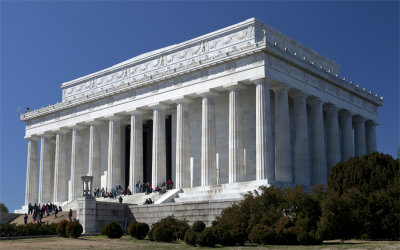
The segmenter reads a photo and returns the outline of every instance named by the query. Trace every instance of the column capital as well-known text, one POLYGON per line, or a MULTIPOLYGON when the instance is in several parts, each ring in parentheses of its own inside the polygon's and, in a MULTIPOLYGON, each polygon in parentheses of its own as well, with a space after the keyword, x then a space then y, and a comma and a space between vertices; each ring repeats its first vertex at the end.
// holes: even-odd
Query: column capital
POLYGON ((92 120, 88 120, 85 122, 87 125, 94 126, 92 125, 97 126, 103 124, 103 120, 95 119, 90 119, 92 120))
POLYGON ((309 98, 308 96, 308 102, 311 104, 315 104, 322 105, 325 103, 319 98, 314 96, 310 96, 309 98))
POLYGON ((194 101, 193 100, 191 97, 183 96, 184 97, 175 98, 174 97, 171 101, 177 104, 187 104, 194 101))
POLYGON ((131 116, 134 115, 144 115, 142 114, 146 113, 147 110, 144 108, 139 107, 131 109, 130 109, 125 112, 131 115, 131 116))
POLYGON ((227 91, 242 90, 247 88, 242 84, 239 82, 233 82, 223 85, 223 88, 229 90, 227 91))
POLYGON ((367 120, 363 117, 359 115, 357 115, 353 117, 353 122, 356 123, 361 123, 366 121, 367 120))
POLYGON ((125 118, 121 115, 115 114, 112 115, 110 115, 104 116, 105 119, 109 121, 120 121, 125 118))
POLYGON ((30 136, 25 136, 24 139, 26 139, 30 141, 38 141, 40 139, 38 135, 28 135, 30 136))
POLYGON ((325 106, 326 110, 333 111, 338 111, 339 109, 337 106, 331 103, 326 103, 325 106))
POLYGON ((204 98, 205 97, 215 97, 219 95, 216 91, 209 89, 207 90, 202 91, 195 93, 198 95, 204 98))
POLYGON ((53 133, 56 134, 67 134, 70 130, 66 128, 60 128, 52 130, 53 133))
POLYGON ((365 124, 366 124, 367 127, 374 126, 376 126, 380 124, 376 121, 372 120, 367 120, 365 124))
POLYGON ((72 125, 68 126, 68 129, 77 130, 82 130, 86 128, 86 126, 81 124, 74 124, 76 125, 72 125))
POLYGON ((271 79, 267 78, 262 78, 253 80, 252 81, 255 85, 266 84, 270 84, 272 82, 271 79))
POLYGON ((291 93, 289 93, 291 97, 296 98, 307 98, 308 96, 309 95, 304 92, 298 89, 294 89, 289 91, 291 93))
POLYGON ((276 81, 271 81, 271 83, 270 88, 275 92, 281 90, 288 90, 289 88, 290 87, 286 84, 282 82, 276 81))
POLYGON ((340 109, 339 115, 342 117, 352 117, 353 115, 354 114, 349 111, 344 109, 342 109, 341 111, 340 109))
POLYGON ((46 132, 41 133, 43 134, 39 134, 39 137, 42 138, 51 138, 54 134, 54 133, 50 131, 46 131, 46 132))
POLYGON ((154 110, 164 110, 168 109, 169 105, 165 103, 159 102, 156 103, 150 104, 149 103, 148 107, 154 110))

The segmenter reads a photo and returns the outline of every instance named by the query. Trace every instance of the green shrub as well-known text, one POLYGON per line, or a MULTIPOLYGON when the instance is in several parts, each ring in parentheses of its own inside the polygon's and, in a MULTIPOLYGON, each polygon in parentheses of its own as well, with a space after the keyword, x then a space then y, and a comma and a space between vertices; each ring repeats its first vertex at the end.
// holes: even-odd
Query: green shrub
POLYGON ((149 238, 153 241, 164 242, 172 242, 175 238, 173 229, 167 226, 158 224, 160 225, 153 226, 151 231, 150 232, 151 234, 149 238))
POLYGON ((121 227, 118 223, 114 222, 111 222, 102 228, 101 234, 107 235, 110 238, 121 238, 123 233, 123 231, 121 227))
POLYGON ((391 155, 374 153, 363 156, 362 158, 357 157, 351 158, 348 161, 339 163, 332 169, 328 179, 327 196, 326 201, 322 202, 323 211, 319 225, 318 235, 326 239, 340 238, 344 239, 353 238, 382 239, 399 239, 400 231, 400 203, 398 202, 400 195, 400 172, 399 159, 395 160, 391 155))
POLYGON ((216 242, 224 246, 232 245, 231 243, 231 239, 230 235, 229 230, 220 225, 215 225, 212 227, 212 231, 215 241, 216 239, 216 242))
POLYGON ((172 241, 177 240, 183 240, 184 238, 185 232, 190 228, 187 222, 188 221, 184 219, 182 220, 176 219, 176 218, 172 216, 167 216, 169 217, 164 218, 157 222, 153 224, 153 225, 148 235, 150 240, 154 240, 152 234, 153 236, 153 228, 157 228, 159 226, 167 227, 173 230, 173 237, 172 241))
POLYGON ((79 222, 75 221, 73 221, 68 223, 67 224, 65 228, 66 234, 66 235, 71 238, 77 238, 81 235, 83 231, 83 227, 82 226, 79 222))
POLYGON ((206 227, 205 223, 202 221, 197 221, 190 227, 196 232, 201 233, 206 227))
POLYGON ((216 241, 212 231, 212 229, 211 227, 207 227, 198 235, 196 243, 201 246, 212 247, 216 244, 216 241))
POLYGON ((3 237, 26 236, 50 235, 56 235, 56 230, 57 224, 53 223, 50 224, 46 223, 29 223, 25 225, 7 224, 1 224, 0 227, 0 236, 3 237))
POLYGON ((185 233, 184 240, 184 242, 187 244, 191 245, 196 246, 198 236, 200 233, 194 231, 193 228, 188 229, 185 233))
POLYGON ((66 232, 66 225, 68 224, 68 220, 64 220, 60 221, 57 225, 56 232, 60 237, 67 237, 66 232))
POLYGON ((128 226, 128 234, 137 239, 144 239, 148 233, 149 231, 149 226, 145 223, 138 222, 134 222, 128 226))

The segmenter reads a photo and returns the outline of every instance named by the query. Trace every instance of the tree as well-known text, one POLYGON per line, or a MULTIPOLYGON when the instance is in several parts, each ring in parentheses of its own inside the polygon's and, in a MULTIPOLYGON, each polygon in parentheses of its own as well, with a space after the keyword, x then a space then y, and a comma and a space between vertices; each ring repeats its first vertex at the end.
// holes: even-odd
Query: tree
POLYGON ((8 208, 6 207, 4 203, 0 203, 0 212, 7 213, 9 212, 8 208))
POLYGON ((400 193, 400 187, 399 183, 400 173, 399 160, 395 160, 390 155, 374 153, 363 156, 362 158, 356 157, 352 158, 345 162, 338 163, 332 170, 328 178, 328 183, 326 199, 321 203, 322 213, 318 228, 318 235, 324 239, 340 239, 357 238, 380 239, 397 239, 399 236, 400 212, 400 205, 399 201, 400 193))

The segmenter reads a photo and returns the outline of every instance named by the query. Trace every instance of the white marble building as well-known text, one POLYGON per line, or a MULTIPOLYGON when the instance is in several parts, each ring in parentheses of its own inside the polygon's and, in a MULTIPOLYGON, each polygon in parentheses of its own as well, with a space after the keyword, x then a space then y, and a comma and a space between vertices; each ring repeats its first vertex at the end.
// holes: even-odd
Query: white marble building
POLYGON ((326 184, 329 169, 339 161, 376 151, 376 138, 375 127, 378 122, 378 106, 382 106, 382 99, 338 77, 339 66, 334 62, 253 18, 185 42, 147 53, 100 71, 62 84, 62 102, 22 114, 21 118, 26 124, 26 137, 28 145, 25 205, 36 202, 62 202, 74 200, 82 193, 81 175, 94 175, 94 186, 111 188, 118 184, 132 187, 138 180, 151 182, 154 187, 171 178, 177 188, 182 188, 256 181, 286 185, 299 184, 309 186, 316 184, 326 184))

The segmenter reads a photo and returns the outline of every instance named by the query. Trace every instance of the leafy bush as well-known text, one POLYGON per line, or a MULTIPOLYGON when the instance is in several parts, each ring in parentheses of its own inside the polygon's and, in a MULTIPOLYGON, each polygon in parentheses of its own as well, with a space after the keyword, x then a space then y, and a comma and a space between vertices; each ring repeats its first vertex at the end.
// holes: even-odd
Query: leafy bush
POLYGON ((68 223, 67 224, 65 228, 66 234, 66 235, 71 238, 77 238, 81 235, 83 231, 83 227, 82 226, 79 222, 75 221, 73 221, 68 223))
POLYGON ((134 222, 128 226, 128 234, 137 239, 144 239, 148 233, 149 231, 149 226, 145 223, 138 222, 134 222))
POLYGON ((7 213, 9 213, 9 211, 7 207, 7 205, 6 207, 4 203, 0 203, 0 212, 7 213))
POLYGON ((101 233, 101 234, 106 235, 110 238, 121 238, 123 233, 123 231, 121 227, 118 223, 114 222, 111 222, 102 228, 101 233))
POLYGON ((66 232, 66 225, 68 224, 68 220, 65 220, 65 219, 61 221, 57 224, 56 231, 56 233, 61 237, 67 237, 66 232))
POLYGON ((0 224, 0 236, 3 237, 26 236, 50 235, 56 235, 56 230, 57 224, 55 223, 47 224, 49 223, 29 223, 25 225, 7 224, 0 224))
POLYGON ((172 228, 165 225, 158 224, 158 225, 152 227, 151 231, 149 233, 150 237, 149 237, 151 241, 166 242, 172 242, 175 238, 174 234, 174 230, 172 228))
POLYGON ((185 232, 190 228, 187 222, 188 221, 184 219, 182 220, 176 219, 176 218, 172 216, 168 216, 168 217, 161 219, 160 221, 153 224, 152 228, 148 234, 150 239, 152 239, 153 229, 154 228, 161 226, 170 228, 173 232, 173 237, 172 241, 177 240, 183 240, 184 238, 185 232))
POLYGON ((191 228, 196 232, 201 233, 206 227, 205 223, 201 221, 196 221, 192 226, 191 228))
POLYGON ((324 239, 335 239, 339 238, 344 239, 355 238, 378 239, 398 239, 400 234, 399 228, 400 220, 400 203, 397 201, 400 196, 400 173, 399 160, 392 159, 392 156, 378 153, 373 153, 363 156, 362 158, 356 157, 352 158, 345 162, 340 162, 332 169, 328 179, 328 183, 326 199, 321 204, 322 210, 322 214, 317 233, 318 236, 324 239))
POLYGON ((195 232, 193 228, 191 228, 185 232, 184 241, 187 244, 191 245, 196 246, 198 235, 201 233, 195 232))
POLYGON ((197 244, 201 246, 214 247, 215 243, 216 245, 216 240, 213 234, 212 229, 211 227, 206 227, 197 237, 197 244))

